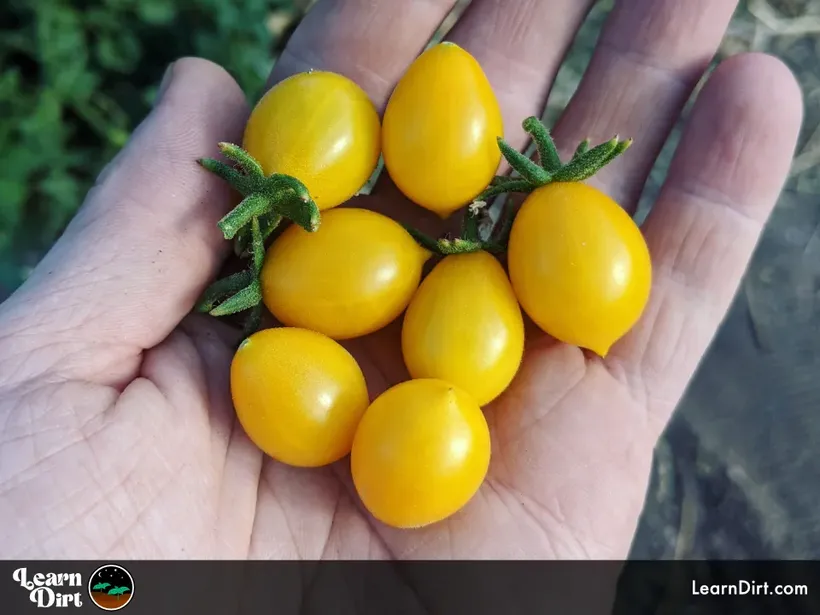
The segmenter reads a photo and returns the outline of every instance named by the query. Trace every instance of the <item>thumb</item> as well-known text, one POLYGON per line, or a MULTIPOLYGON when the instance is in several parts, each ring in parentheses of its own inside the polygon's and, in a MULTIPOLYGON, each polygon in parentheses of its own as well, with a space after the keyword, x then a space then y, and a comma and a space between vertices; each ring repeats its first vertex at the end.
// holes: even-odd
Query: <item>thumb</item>
POLYGON ((227 247, 215 224, 230 207, 232 198, 228 186, 198 166, 196 158, 217 155, 217 142, 238 140, 247 117, 247 103, 237 83, 221 67, 204 60, 190 58, 177 61, 167 71, 157 104, 133 135, 129 143, 103 173, 59 241, 36 268, 29 279, 0 309, 0 339, 4 339, 1 364, 48 344, 49 352, 62 352, 63 356, 35 362, 52 367, 56 364, 66 377, 89 379, 125 378, 138 368, 141 352, 161 342, 191 309, 199 294, 218 268, 227 247))

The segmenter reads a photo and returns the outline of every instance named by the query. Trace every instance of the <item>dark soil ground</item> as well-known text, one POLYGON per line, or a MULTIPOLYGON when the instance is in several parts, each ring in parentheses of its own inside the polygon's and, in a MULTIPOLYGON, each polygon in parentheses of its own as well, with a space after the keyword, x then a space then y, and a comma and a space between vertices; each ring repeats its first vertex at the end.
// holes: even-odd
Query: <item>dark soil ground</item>
POLYGON ((122 595, 109 595, 103 592, 92 592, 92 599, 97 605, 107 609, 112 609, 123 606, 125 604, 129 601, 131 597, 130 592, 122 595))

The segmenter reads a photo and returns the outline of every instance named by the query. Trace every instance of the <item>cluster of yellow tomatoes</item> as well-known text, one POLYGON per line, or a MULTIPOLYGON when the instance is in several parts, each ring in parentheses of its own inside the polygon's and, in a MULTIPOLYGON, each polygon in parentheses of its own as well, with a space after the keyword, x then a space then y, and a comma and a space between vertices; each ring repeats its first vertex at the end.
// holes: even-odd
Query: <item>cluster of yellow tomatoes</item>
POLYGON ((252 110, 242 146, 221 145, 232 166, 208 158, 200 163, 230 182, 245 199, 220 222, 220 228, 253 263, 248 269, 215 283, 203 300, 203 310, 218 316, 246 310, 258 318, 262 303, 283 326, 251 333, 238 348, 231 367, 231 391, 239 420, 255 445, 280 462, 305 468, 332 464, 349 454, 353 482, 364 506, 380 521, 398 528, 419 527, 445 519, 465 505, 478 490, 488 471, 491 449, 489 429, 481 409, 507 390, 523 359, 525 336, 523 311, 542 329, 559 340, 603 354, 636 323, 648 298, 651 273, 649 255, 641 233, 628 214, 603 193, 581 183, 629 147, 617 138, 593 148, 584 141, 570 160, 563 163, 546 128, 533 117, 523 123, 538 147, 538 164, 504 143, 501 110, 479 62, 458 46, 446 42, 427 49, 409 68, 391 95, 382 120, 366 94, 353 81, 335 73, 313 71, 292 76, 271 89, 252 110), (359 191, 376 169, 380 155, 392 181, 409 200, 444 217, 465 209, 462 237, 431 239, 375 211, 341 206, 359 191), (371 402, 361 367, 338 341, 360 337, 383 328, 403 314, 401 349, 411 379, 387 390, 371 402), (529 193, 516 215, 487 236, 480 224, 488 199, 509 192, 529 193), (516 174, 496 177, 503 154, 516 174), (433 257, 440 258, 426 278, 422 268, 433 257), (506 252, 509 275, 494 253, 506 252))

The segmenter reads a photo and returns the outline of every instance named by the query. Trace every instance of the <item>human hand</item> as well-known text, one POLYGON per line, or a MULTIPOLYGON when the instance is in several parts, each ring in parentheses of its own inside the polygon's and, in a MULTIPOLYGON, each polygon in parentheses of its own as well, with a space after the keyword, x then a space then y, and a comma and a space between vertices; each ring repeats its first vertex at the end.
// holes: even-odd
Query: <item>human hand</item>
MULTIPOLYGON (((776 59, 753 53, 725 61, 702 91, 660 197, 643 228, 652 255, 655 279, 650 302, 638 326, 602 361, 542 336, 532 338, 520 373, 507 393, 485 410, 493 435, 493 459, 486 483, 465 509, 446 521, 414 532, 388 529, 364 513, 351 487, 346 460, 320 471, 292 469, 267 458, 249 442, 235 418, 229 394, 229 365, 238 333, 209 317, 186 316, 222 263, 227 247, 215 224, 232 204, 226 185, 194 164, 196 158, 214 154, 218 141, 238 142, 249 109, 236 83, 220 68, 203 60, 185 59, 173 64, 156 107, 102 176, 69 228, 23 286, 0 309, 0 555, 6 558, 622 558, 627 554, 645 497, 653 447, 725 314, 787 173, 802 116, 801 95, 791 73, 776 59)), ((718 45, 736 4, 734 0, 621 0, 613 12, 580 89, 553 131, 559 146, 571 147, 587 136, 598 142, 618 133, 637 137, 631 151, 591 181, 633 212, 653 161, 718 45)), ((303 21, 272 73, 272 83, 308 67, 334 70, 353 78, 382 108, 394 84, 453 5, 454 1, 392 3, 341 0, 320 2, 303 21)), ((525 146, 520 120, 539 113, 561 60, 592 0, 475 0, 449 35, 481 62, 502 104, 510 144, 525 146)), ((408 377, 401 360, 398 322, 348 346, 361 363, 373 396, 408 377)), ((354 201, 435 233, 434 216, 405 201, 384 177, 371 195, 354 201)))

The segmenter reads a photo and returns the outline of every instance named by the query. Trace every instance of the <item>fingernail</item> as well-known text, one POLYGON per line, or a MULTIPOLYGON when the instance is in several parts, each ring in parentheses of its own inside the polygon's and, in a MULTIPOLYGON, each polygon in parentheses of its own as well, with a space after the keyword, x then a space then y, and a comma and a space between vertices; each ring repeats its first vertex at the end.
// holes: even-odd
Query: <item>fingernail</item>
POLYGON ((154 103, 155 106, 160 101, 166 92, 170 84, 173 79, 174 65, 173 61, 166 69, 158 89, 154 103))

